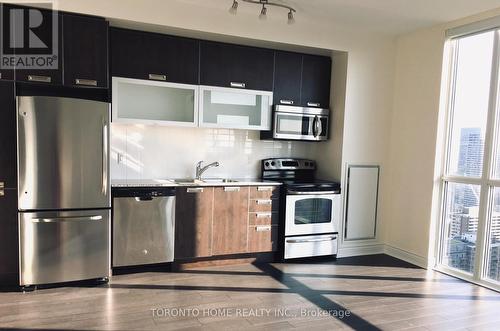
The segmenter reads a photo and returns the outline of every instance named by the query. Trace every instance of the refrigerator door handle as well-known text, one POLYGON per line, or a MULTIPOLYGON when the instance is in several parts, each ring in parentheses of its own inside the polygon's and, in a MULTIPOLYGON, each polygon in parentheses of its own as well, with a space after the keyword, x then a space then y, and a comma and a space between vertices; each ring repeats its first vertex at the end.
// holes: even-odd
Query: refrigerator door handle
POLYGON ((103 195, 107 196, 108 184, 108 126, 106 122, 107 121, 103 121, 103 137, 102 141, 103 147, 102 145, 103 150, 102 165, 102 191, 103 195))
POLYGON ((71 221, 71 222, 76 221, 99 221, 104 219, 101 215, 96 215, 94 216, 78 216, 68 217, 48 218, 36 218, 32 219, 33 224, 34 223, 55 223, 71 221))

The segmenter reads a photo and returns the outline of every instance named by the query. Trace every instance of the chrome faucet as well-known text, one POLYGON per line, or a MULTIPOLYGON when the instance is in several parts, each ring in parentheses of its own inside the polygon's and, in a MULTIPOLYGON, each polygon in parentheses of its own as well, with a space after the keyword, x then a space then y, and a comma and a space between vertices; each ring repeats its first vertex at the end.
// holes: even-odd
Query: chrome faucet
POLYGON ((196 166, 196 178, 197 180, 201 180, 201 177, 203 173, 207 170, 212 167, 217 167, 219 166, 219 162, 214 162, 202 167, 202 165, 204 161, 199 161, 196 166))

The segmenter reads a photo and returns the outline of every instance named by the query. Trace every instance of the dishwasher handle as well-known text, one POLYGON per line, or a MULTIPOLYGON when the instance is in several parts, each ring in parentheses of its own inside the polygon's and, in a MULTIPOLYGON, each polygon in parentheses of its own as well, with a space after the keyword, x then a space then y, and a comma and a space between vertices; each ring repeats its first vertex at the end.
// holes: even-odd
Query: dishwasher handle
POLYGON ((135 197, 135 200, 139 202, 142 201, 151 201, 155 198, 152 196, 137 196, 139 197, 135 197))

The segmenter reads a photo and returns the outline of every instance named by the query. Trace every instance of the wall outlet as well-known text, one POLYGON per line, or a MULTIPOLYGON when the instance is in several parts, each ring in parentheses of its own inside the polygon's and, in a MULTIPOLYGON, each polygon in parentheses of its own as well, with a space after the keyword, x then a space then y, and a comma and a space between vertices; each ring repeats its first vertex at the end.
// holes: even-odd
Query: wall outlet
POLYGON ((123 162, 123 154, 121 153, 117 153, 117 164, 122 164, 123 162))

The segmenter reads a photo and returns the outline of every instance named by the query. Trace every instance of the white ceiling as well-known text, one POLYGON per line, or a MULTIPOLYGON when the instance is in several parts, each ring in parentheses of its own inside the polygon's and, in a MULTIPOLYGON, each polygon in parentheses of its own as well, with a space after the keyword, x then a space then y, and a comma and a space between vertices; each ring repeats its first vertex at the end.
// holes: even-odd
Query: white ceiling
MULTIPOLYGON (((495 8, 500 8, 500 0, 268 0, 291 5, 297 9, 297 23, 302 18, 309 20, 331 21, 337 25, 354 26, 361 29, 367 29, 371 31, 394 35, 406 33, 417 29, 448 22, 495 8)), ((215 7, 227 11, 233 0, 180 0, 183 2, 205 7, 215 7)), ((240 1, 239 11, 253 11, 258 15, 259 10, 257 6, 240 1)), ((273 15, 286 15, 286 10, 283 14, 272 12, 273 15)), ((272 13, 270 8, 268 15, 272 13)))

